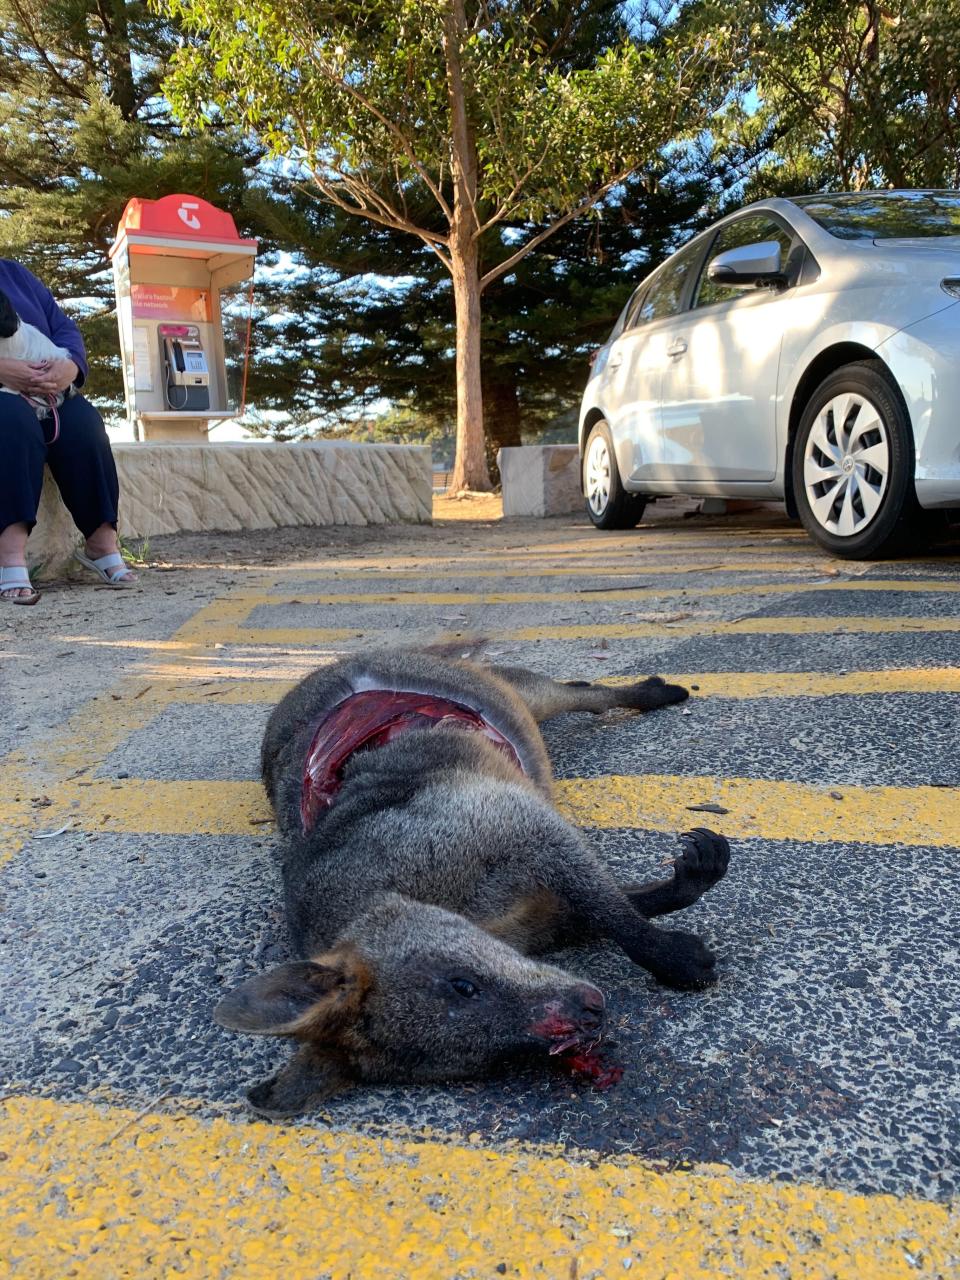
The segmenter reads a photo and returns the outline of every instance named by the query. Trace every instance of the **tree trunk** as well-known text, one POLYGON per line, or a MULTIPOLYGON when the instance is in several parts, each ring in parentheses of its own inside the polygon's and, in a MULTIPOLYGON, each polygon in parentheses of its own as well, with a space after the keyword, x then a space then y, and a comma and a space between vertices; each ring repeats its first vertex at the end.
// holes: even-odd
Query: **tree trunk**
POLYGON ((127 122, 134 122, 137 114, 136 88, 132 64, 127 8, 127 0, 111 0, 99 7, 105 31, 104 50, 110 81, 110 99, 127 122))
POLYGON ((497 457, 499 449, 506 447, 517 447, 522 444, 519 393, 514 370, 488 366, 483 378, 484 418, 488 465, 493 479, 499 484, 499 472, 497 457))
POLYGON ((476 241, 472 241, 451 254, 456 321, 456 366, 457 412, 456 458, 450 486, 454 492, 463 489, 488 491, 492 488, 486 459, 481 374, 481 319, 478 259, 476 241))
POLYGON ((450 486, 454 492, 464 489, 488 491, 492 488, 486 461, 481 376, 481 326, 479 252, 477 237, 477 179, 478 169, 476 139, 468 111, 461 62, 461 49, 467 34, 464 0, 450 0, 445 22, 445 54, 451 127, 451 174, 453 181, 453 214, 448 245, 455 303, 456 333, 457 431, 455 464, 450 486))
POLYGON ((495 450, 504 447, 517 447, 522 444, 521 433, 522 421, 518 386, 514 369, 488 365, 482 379, 485 409, 484 416, 486 431, 491 448, 495 450))

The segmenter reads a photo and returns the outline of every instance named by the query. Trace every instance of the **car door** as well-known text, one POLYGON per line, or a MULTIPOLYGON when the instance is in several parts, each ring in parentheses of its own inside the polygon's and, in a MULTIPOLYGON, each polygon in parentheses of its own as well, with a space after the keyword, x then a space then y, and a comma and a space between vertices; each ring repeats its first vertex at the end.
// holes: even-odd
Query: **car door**
POLYGON ((780 352, 805 246, 794 231, 774 215, 758 211, 721 226, 707 252, 688 311, 672 329, 667 366, 661 379, 661 450, 665 477, 677 481, 762 481, 774 479, 777 468, 776 417, 780 352), (781 248, 781 262, 791 283, 788 288, 743 290, 715 283, 708 278, 709 263, 719 254, 739 246, 777 240, 781 248))
POLYGON ((668 351, 673 335, 673 327, 688 292, 705 245, 702 239, 692 243, 667 260, 651 277, 647 285, 638 290, 625 316, 622 330, 611 346, 606 359, 604 397, 605 414, 612 434, 621 478, 629 482, 657 478, 663 469, 660 411, 662 377, 670 362, 668 351))

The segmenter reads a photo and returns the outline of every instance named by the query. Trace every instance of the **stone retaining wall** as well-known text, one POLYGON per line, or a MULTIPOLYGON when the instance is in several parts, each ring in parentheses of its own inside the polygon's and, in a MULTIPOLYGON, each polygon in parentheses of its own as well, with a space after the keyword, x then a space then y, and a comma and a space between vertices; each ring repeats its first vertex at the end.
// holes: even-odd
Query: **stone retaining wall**
MULTIPOLYGON (((120 535, 131 540, 179 532, 260 529, 285 526, 362 525, 385 523, 430 523, 432 519, 432 477, 430 447, 316 442, 300 444, 186 444, 152 443, 120 444, 113 446, 120 480, 120 535)), ((78 535, 47 472, 37 525, 28 543, 28 561, 39 578, 61 575, 67 570, 78 535)))

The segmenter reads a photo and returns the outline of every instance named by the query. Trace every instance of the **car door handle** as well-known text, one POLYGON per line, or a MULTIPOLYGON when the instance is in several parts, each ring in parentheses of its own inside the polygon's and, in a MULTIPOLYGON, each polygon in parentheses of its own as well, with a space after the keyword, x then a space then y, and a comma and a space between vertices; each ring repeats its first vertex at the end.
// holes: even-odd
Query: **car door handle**
POLYGON ((682 339, 677 339, 667 350, 667 354, 671 357, 678 357, 684 354, 687 350, 687 343, 682 339))
POLYGON ((623 358, 622 352, 614 352, 609 358, 607 364, 608 369, 615 370, 622 364, 623 358))

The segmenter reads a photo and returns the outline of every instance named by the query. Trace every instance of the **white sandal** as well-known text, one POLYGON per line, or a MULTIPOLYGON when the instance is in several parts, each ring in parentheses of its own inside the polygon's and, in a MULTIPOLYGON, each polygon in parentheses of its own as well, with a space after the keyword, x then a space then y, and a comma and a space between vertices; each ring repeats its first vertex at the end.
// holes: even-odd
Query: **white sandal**
POLYGON ((116 588, 128 588, 137 585, 136 577, 124 581, 122 575, 131 571, 121 555, 115 552, 93 560, 78 548, 75 552, 75 557, 82 565, 95 573, 107 584, 116 588))
POLYGON ((7 566, 0 568, 0 601, 11 604, 27 606, 35 605, 40 599, 41 595, 31 584, 26 566, 7 566), (27 589, 31 593, 26 596, 17 596, 5 594, 10 591, 27 589))

